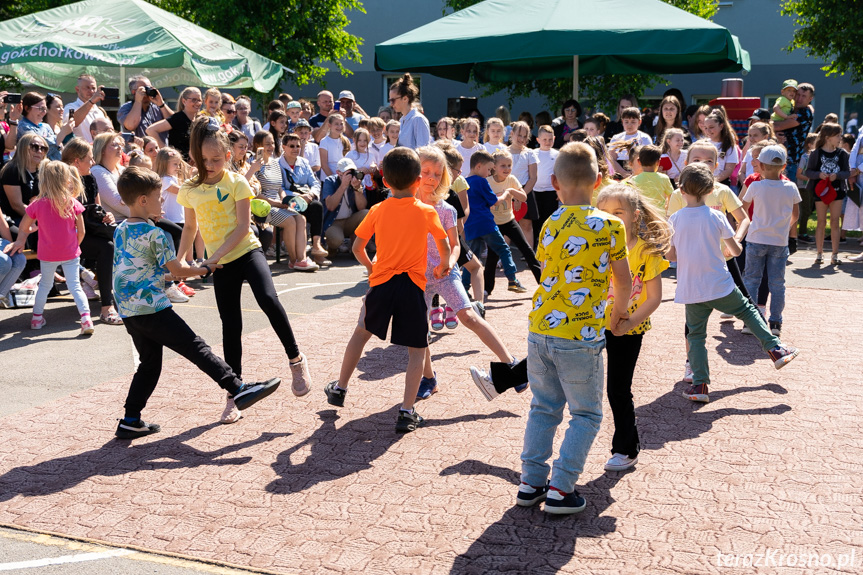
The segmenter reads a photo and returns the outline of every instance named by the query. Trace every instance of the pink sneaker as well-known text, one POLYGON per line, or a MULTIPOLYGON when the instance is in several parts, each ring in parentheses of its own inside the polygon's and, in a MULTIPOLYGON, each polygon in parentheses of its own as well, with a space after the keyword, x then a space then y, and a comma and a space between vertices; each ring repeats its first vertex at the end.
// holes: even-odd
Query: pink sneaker
POLYGON ((229 395, 227 398, 227 402, 220 419, 220 423, 225 424, 232 424, 242 418, 242 413, 236 406, 233 398, 229 395))
POLYGON ((40 315, 37 319, 35 316, 31 319, 31 326, 30 326, 32 330, 38 330, 43 328, 47 323, 44 318, 40 315))
POLYGON ((433 330, 439 331, 443 329, 444 325, 444 308, 440 307, 436 307, 431 310, 430 315, 431 325, 433 330))
POLYGON ((454 329, 458 327, 458 320, 454 311, 450 306, 446 306, 445 311, 445 324, 448 329, 454 329))
POLYGON ((319 270, 319 265, 307 257, 302 260, 293 263, 293 269, 297 271, 312 272, 319 270))
POLYGON ((81 321, 81 335, 92 335, 94 332, 94 325, 89 315, 85 317, 82 316, 81 321))

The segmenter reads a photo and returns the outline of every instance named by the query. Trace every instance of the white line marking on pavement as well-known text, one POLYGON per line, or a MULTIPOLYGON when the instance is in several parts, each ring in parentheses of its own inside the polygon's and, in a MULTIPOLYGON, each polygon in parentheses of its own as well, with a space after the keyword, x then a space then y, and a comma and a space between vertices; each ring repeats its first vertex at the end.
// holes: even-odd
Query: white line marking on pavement
POLYGON ((318 283, 306 283, 298 284, 297 287, 290 288, 277 292, 277 296, 278 295, 289 292, 305 289, 316 287, 334 286, 341 285, 356 285, 360 283, 356 281, 351 281, 349 282, 318 283))
POLYGON ((47 566, 98 560, 133 554, 136 552, 128 549, 116 549, 102 552, 86 553, 34 560, 0 564, 0 571, 9 571, 17 569, 25 569, 42 567, 47 566))

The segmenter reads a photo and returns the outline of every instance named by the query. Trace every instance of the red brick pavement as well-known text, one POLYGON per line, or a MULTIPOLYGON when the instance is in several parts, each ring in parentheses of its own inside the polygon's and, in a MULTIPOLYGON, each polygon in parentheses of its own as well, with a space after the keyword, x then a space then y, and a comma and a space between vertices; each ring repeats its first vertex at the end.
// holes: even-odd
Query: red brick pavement
MULTIPOLYGON (((628 473, 604 473, 602 467, 609 454, 611 417, 608 411, 579 483, 589 505, 581 516, 550 520, 540 510, 513 507, 528 396, 511 392, 488 404, 469 380, 468 365, 486 363, 492 357, 464 327, 446 333, 432 347, 442 391, 418 406, 429 426, 400 438, 393 431, 406 352, 372 340, 342 410, 327 406, 321 387, 337 374, 344 345, 353 327, 360 301, 352 301, 292 322, 313 369, 316 389, 304 398, 293 398, 289 383, 232 427, 216 424, 224 394, 183 359, 169 362, 144 417, 162 424, 162 432, 131 444, 111 439, 128 383, 127 377, 2 420, 0 451, 0 522, 290 573, 659 573, 710 573, 737 571, 717 566, 717 553, 856 553, 856 561, 863 562, 861 411, 859 293, 791 288, 784 339, 804 350, 799 358, 780 373, 774 370, 752 337, 739 334, 740 323, 711 323, 709 344, 714 385, 709 405, 695 405, 681 397, 683 307, 664 302, 645 341, 634 384, 643 450, 637 469, 628 473)), ((489 306, 489 318, 518 356, 524 354, 529 297, 502 292, 489 306)), ((245 371, 248 377, 289 376, 272 331, 264 330, 247 336, 245 371)), ((776 566, 758 572, 830 572, 776 566)))

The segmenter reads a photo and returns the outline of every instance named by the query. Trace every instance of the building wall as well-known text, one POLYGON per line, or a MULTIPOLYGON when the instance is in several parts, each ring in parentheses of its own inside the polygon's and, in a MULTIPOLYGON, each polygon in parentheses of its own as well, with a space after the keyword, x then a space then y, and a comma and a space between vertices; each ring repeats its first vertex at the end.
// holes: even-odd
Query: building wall
MULTIPOLYGON (((863 93, 863 85, 853 85, 847 77, 826 77, 817 60, 807 57, 804 51, 789 52, 783 49, 790 43, 794 28, 792 18, 779 15, 779 0, 725 0, 713 21, 726 27, 740 38, 741 44, 751 55, 752 71, 744 77, 744 95, 761 97, 764 104, 775 99, 784 80, 789 78, 812 83, 816 89, 816 121, 831 112, 847 114, 849 110, 843 108, 841 95, 863 93)), ((386 104, 387 93, 384 78, 393 74, 374 71, 374 45, 439 18, 443 15, 443 0, 364 0, 366 14, 352 13, 348 31, 364 39, 361 49, 363 60, 361 64, 348 63, 347 67, 355 72, 346 78, 335 72, 326 75, 327 88, 335 93, 344 89, 352 90, 360 104, 370 113, 376 113, 378 107, 386 104)), ((432 121, 446 114, 446 98, 462 96, 481 96, 480 92, 468 85, 422 74, 422 103, 427 117, 432 121)), ((738 74, 696 74, 668 76, 672 86, 679 88, 690 101, 696 96, 720 95, 722 78, 742 76, 738 74)), ((514 117, 523 109, 535 113, 544 109, 542 98, 517 99, 511 108, 514 117)), ((479 110, 487 117, 493 115, 496 107, 507 102, 504 93, 479 99, 479 110)), ((298 87, 286 83, 282 88, 296 97, 314 97, 321 88, 317 85, 298 87)), ((661 86, 646 95, 659 97, 669 86, 661 86)))

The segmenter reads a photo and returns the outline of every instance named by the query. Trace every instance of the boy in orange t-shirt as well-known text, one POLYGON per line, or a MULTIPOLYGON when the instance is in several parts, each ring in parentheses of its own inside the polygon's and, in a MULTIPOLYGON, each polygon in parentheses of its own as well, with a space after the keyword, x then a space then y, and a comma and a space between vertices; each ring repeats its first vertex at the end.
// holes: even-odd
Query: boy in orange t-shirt
POLYGON ((365 296, 358 324, 346 348, 338 380, 328 383, 325 390, 329 404, 342 408, 351 375, 356 368, 365 346, 373 334, 385 340, 391 318, 393 323, 391 343, 408 347, 409 358, 405 376, 405 393, 396 424, 396 432, 412 432, 424 422, 413 407, 419 387, 428 339, 427 309, 424 296, 427 255, 427 233, 435 238, 442 262, 433 270, 435 277, 442 278, 449 273, 450 248, 446 233, 434 208, 414 198, 421 180, 421 166, 418 155, 411 149, 402 147, 391 150, 383 159, 382 168, 385 185, 391 189, 391 197, 373 207, 355 232, 354 255, 368 270, 370 288, 365 296), (366 245, 374 235, 377 248, 377 261, 373 264, 366 251, 366 245))

